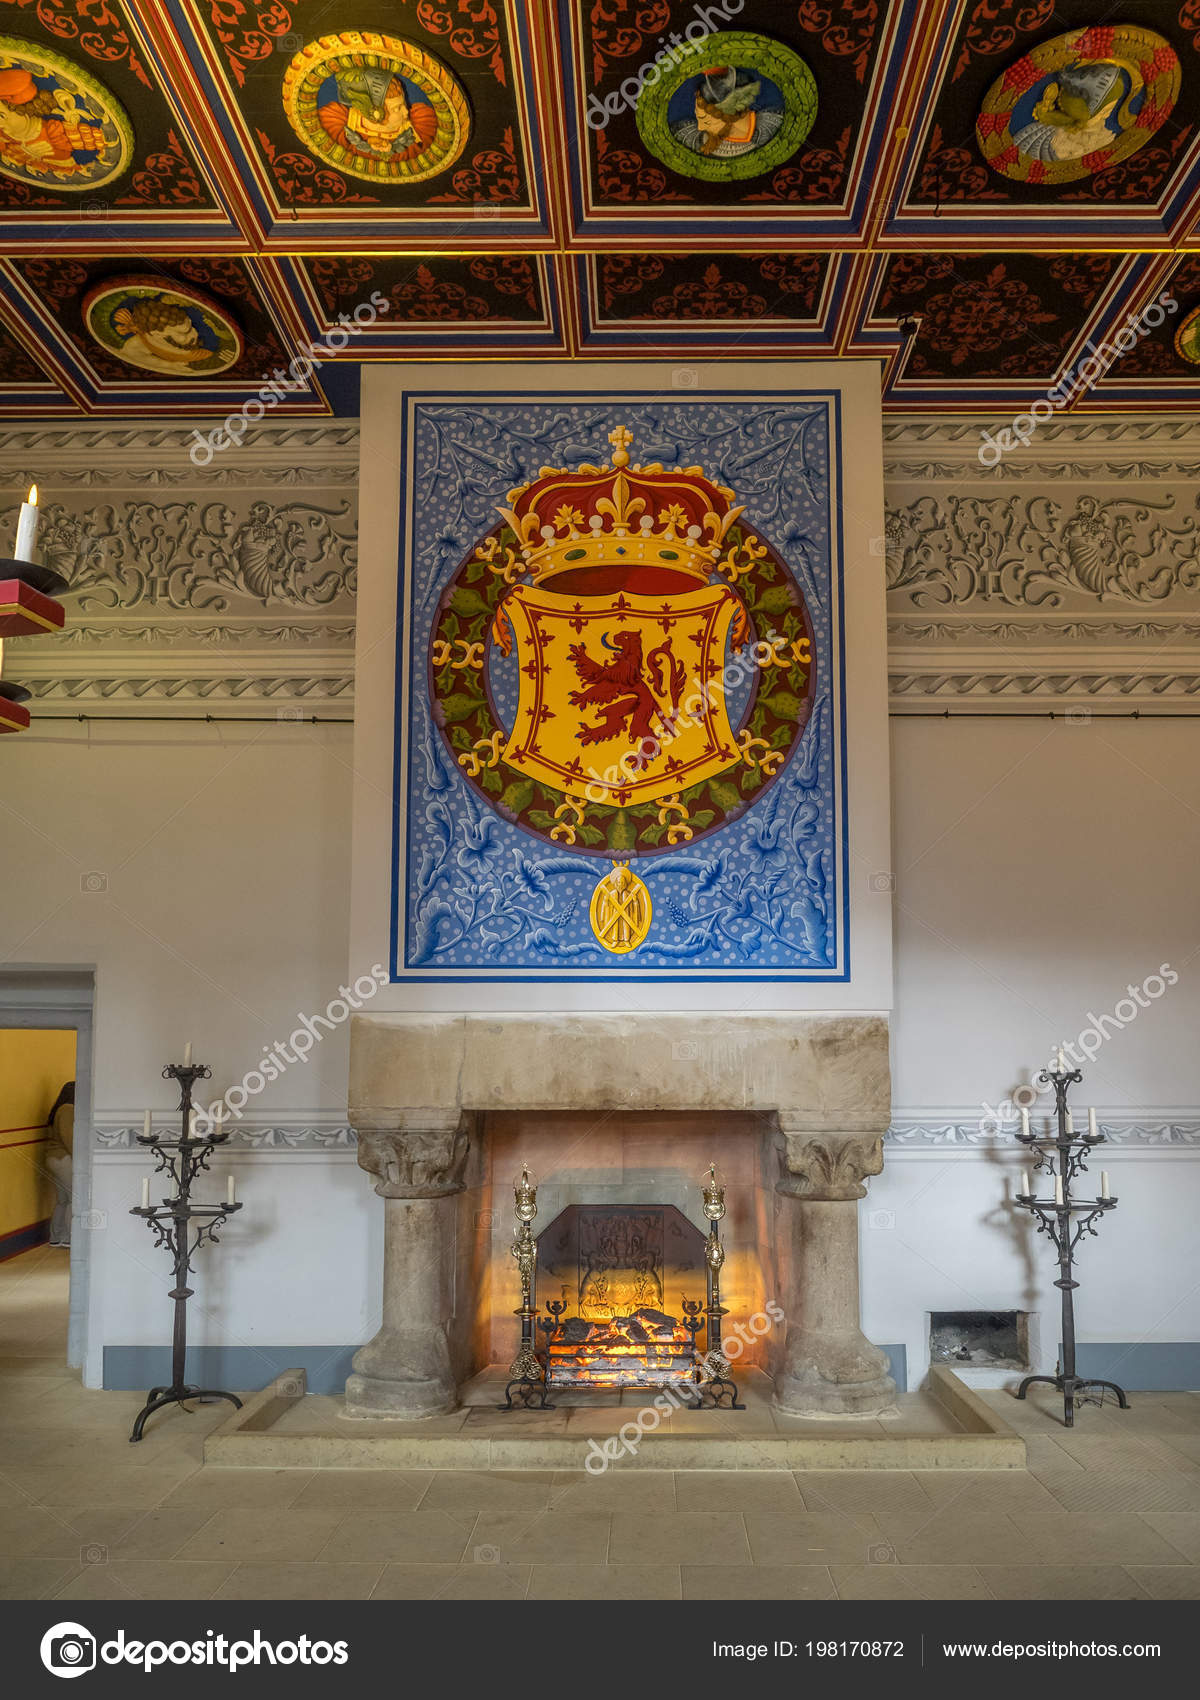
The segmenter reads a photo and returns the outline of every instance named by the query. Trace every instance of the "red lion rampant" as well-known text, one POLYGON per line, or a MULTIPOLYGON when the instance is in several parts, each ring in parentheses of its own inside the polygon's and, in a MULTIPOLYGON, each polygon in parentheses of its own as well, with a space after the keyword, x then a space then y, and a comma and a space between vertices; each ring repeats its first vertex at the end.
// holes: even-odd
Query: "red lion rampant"
POLYGON ((601 664, 588 656, 582 643, 573 644, 568 652, 585 689, 569 693, 571 706, 600 708, 602 716, 597 724, 582 724, 576 736, 584 746, 606 742, 623 734, 638 751, 646 740, 655 742, 654 720, 669 734, 686 684, 686 666, 673 655, 670 638, 643 659, 641 634, 634 630, 618 632, 612 644, 605 635, 600 639, 605 648, 614 651, 614 660, 601 664), (655 694, 669 695, 670 713, 664 712, 655 694))

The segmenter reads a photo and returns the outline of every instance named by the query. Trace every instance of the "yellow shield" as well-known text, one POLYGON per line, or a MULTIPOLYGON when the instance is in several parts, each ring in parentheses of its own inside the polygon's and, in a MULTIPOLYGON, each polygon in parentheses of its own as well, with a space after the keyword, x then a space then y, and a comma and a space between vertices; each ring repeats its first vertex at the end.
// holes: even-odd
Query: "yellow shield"
POLYGON ((630 805, 669 796, 721 773, 739 758, 725 705, 723 673, 727 635, 738 601, 727 585, 716 584, 669 597, 624 592, 604 597, 579 597, 525 585, 514 588, 501 607, 512 629, 520 682, 515 724, 502 757, 509 765, 555 789, 600 804, 630 805))

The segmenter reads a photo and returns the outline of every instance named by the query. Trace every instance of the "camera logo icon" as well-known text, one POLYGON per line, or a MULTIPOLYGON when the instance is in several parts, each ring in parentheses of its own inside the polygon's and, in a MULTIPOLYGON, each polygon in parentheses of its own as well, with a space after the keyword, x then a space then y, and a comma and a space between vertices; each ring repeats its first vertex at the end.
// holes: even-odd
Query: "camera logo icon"
POLYGON ((47 1630, 40 1643, 40 1656, 46 1669, 57 1676, 71 1678, 93 1669, 96 1664, 97 1645, 94 1637, 81 1625, 71 1622, 61 1622, 47 1630))

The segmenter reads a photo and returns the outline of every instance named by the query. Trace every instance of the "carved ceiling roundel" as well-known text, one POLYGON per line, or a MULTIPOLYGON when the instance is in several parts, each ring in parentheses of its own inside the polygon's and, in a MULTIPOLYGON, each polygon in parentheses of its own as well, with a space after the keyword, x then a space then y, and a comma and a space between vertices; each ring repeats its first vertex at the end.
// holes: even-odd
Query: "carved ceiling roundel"
POLYGON ((0 173, 24 183, 71 192, 91 191, 116 179, 129 165, 134 139, 129 118, 116 98, 98 79, 62 55, 24 39, 0 35, 0 173))
POLYGON ((229 370, 241 356, 244 341, 240 329, 223 307, 190 286, 157 275, 107 279, 92 289, 81 304, 86 330, 99 345, 118 358, 144 371, 176 379, 210 378, 229 370))
POLYGON ((1007 177, 1029 183, 1062 184, 1091 176, 1128 158, 1158 131, 1170 115, 1180 92, 1181 70, 1176 52, 1162 36, 1141 26, 1093 25, 1045 40, 1007 68, 986 95, 976 126, 979 145, 990 166, 1007 177))
POLYGON ((312 154, 344 174, 397 184, 416 183, 446 170, 461 156, 470 130, 470 113, 464 90, 449 69, 417 45, 400 38, 369 31, 349 32, 322 37, 304 47, 291 61, 283 82, 283 104, 290 124, 312 154))

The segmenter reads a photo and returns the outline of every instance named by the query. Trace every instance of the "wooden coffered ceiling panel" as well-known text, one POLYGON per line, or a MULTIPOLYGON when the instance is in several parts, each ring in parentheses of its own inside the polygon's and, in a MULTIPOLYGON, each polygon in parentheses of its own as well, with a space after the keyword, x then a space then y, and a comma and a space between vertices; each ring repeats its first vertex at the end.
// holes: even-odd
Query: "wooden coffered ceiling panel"
POLYGON ((1200 0, 1137 0, 1109 16, 1097 0, 161 0, 16 0, 0 8, 0 414, 228 415, 300 364, 267 405, 285 413, 352 411, 358 362, 395 359, 679 358, 683 385, 691 356, 877 358, 888 409, 1017 411, 1092 358, 1069 411, 1190 404, 1200 387, 1200 0))

